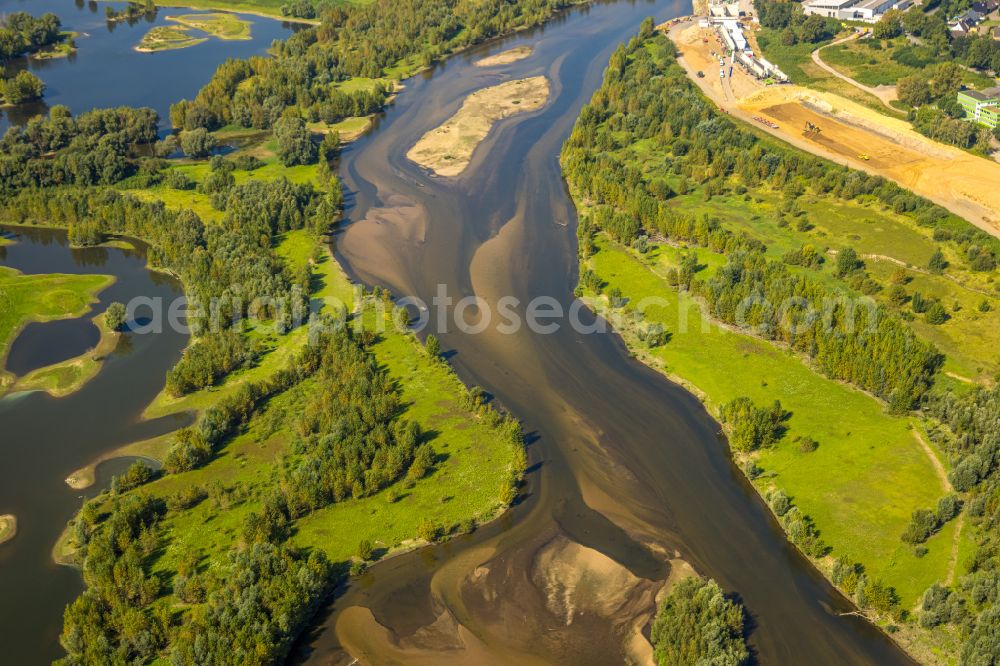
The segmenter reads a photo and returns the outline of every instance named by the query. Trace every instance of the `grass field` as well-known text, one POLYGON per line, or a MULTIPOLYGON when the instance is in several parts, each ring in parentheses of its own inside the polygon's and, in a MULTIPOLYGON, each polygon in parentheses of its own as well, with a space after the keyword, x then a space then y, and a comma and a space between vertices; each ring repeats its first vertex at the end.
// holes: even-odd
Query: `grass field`
MULTIPOLYGON (((674 291, 662 276, 666 269, 678 263, 678 250, 661 245, 643 256, 599 239, 599 250, 589 261, 590 266, 607 284, 607 289, 618 287, 633 304, 651 296, 666 299, 668 306, 647 309, 645 323, 660 323, 673 335, 666 345, 649 351, 637 338, 638 324, 624 325, 625 338, 644 360, 693 388, 716 414, 720 405, 744 394, 765 406, 777 399, 791 414, 786 435, 776 446, 760 452, 758 463, 766 472, 757 482, 763 491, 771 487, 783 489, 804 513, 811 516, 832 553, 862 563, 868 572, 896 588, 904 608, 910 607, 930 584, 946 576, 951 555, 951 525, 928 542, 929 553, 920 559, 899 539, 914 509, 933 506, 946 491, 930 460, 913 435, 910 418, 887 416, 882 405, 867 395, 818 374, 797 357, 769 343, 713 325, 706 330, 700 308, 687 294, 674 291), (805 435, 819 442, 817 450, 803 454, 793 439, 805 435)), ((607 299, 591 296, 587 300, 607 312, 607 299)), ((699 254, 708 266, 721 260, 699 254)))
MULTIPOLYGON (((32 321, 46 321, 82 316, 96 299, 96 295, 113 282, 113 277, 97 275, 25 275, 5 267, 0 267, 0 361, 5 359, 10 345, 23 326, 32 321)), ((0 389, 4 388, 12 378, 0 372, 0 389)))
MULTIPOLYGON (((893 304, 889 298, 890 285, 897 271, 906 276, 905 290, 908 295, 919 292, 926 297, 939 298, 948 309, 950 318, 942 325, 929 325, 917 314, 910 324, 917 334, 936 345, 947 356, 945 371, 969 380, 990 384, 1000 371, 1000 286, 994 272, 975 272, 969 269, 966 260, 946 244, 934 241, 930 230, 915 223, 911 217, 889 211, 865 197, 850 201, 806 194, 797 198, 791 211, 784 209, 785 199, 781 192, 761 188, 747 195, 730 194, 713 196, 707 202, 699 192, 673 200, 676 210, 696 216, 708 214, 736 232, 742 231, 768 245, 768 254, 776 259, 809 243, 828 260, 817 270, 807 270, 809 276, 822 281, 829 287, 856 295, 845 282, 835 277, 834 253, 851 247, 864 257, 866 270, 885 288, 873 297, 888 307, 910 314, 910 304, 893 304), (934 250, 942 248, 950 265, 941 275, 926 269, 934 250), (992 305, 987 313, 979 309, 984 300, 992 305)), ((646 172, 661 174, 676 189, 680 178, 670 173, 669 163, 653 145, 641 143, 628 147, 629 159, 646 172)), ((953 216, 948 224, 963 227, 965 223, 953 216)))

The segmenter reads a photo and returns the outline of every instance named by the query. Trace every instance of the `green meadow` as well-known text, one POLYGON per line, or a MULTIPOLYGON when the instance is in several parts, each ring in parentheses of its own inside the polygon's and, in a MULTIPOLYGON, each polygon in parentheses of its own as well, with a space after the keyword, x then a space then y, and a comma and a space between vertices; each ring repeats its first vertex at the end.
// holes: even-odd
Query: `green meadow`
MULTIPOLYGON (((585 263, 606 282, 605 291, 618 287, 629 301, 623 309, 611 312, 606 298, 587 293, 587 301, 614 318, 637 356, 694 390, 715 414, 723 403, 745 394, 762 406, 777 400, 791 413, 785 435, 777 445, 757 453, 756 463, 765 471, 755 482, 762 491, 782 489, 804 513, 812 518, 834 557, 844 556, 865 566, 867 573, 896 588, 905 609, 911 607, 928 586, 947 577, 952 556, 954 521, 927 543, 928 553, 920 558, 900 538, 914 509, 933 506, 947 490, 928 456, 916 440, 911 418, 888 415, 877 399, 813 371, 804 360, 774 345, 719 326, 704 317, 698 303, 686 292, 678 292, 665 281, 664 271, 679 264, 679 250, 658 244, 644 256, 616 245, 601 235, 596 253, 585 263), (672 335, 666 344, 650 349, 638 339, 642 328, 658 322, 672 335), (652 305, 639 317, 629 310, 646 298, 664 299, 666 305, 652 305), (820 445, 812 452, 802 452, 795 440, 799 436, 815 439, 820 445)), ((718 265, 722 258, 698 251, 701 265, 718 265)))

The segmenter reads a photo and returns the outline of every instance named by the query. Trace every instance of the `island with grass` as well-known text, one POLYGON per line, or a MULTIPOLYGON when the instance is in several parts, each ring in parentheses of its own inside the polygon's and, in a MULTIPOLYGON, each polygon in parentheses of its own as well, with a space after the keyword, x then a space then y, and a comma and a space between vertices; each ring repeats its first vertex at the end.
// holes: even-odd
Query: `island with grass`
POLYGON ((182 49, 196 46, 213 37, 224 40, 251 40, 251 23, 235 15, 222 12, 202 14, 189 14, 177 16, 167 16, 167 20, 178 24, 152 27, 143 37, 134 50, 145 53, 182 49))
POLYGON ((647 22, 637 40, 615 51, 602 88, 582 114, 562 153, 562 165, 579 211, 580 297, 614 324, 636 357, 694 392, 723 424, 734 458, 797 547, 870 617, 920 660, 954 659, 961 652, 989 649, 975 643, 992 620, 991 605, 965 599, 973 582, 989 574, 998 534, 983 514, 996 480, 977 466, 990 445, 1000 391, 996 332, 1000 329, 999 242, 967 222, 893 184, 799 152, 716 110, 676 62, 674 45, 647 22), (956 622, 941 609, 965 603, 969 614, 956 622))

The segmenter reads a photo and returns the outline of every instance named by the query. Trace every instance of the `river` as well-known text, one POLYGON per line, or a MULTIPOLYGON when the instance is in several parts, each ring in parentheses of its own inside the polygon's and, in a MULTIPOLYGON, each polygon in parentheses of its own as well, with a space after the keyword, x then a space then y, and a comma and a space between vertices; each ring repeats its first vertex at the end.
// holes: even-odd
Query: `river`
POLYGON ((161 7, 153 19, 143 18, 132 24, 125 22, 107 23, 104 12, 107 6, 122 10, 126 3, 76 0, 0 0, 0 15, 23 10, 37 16, 50 11, 59 16, 64 30, 77 32, 77 52, 66 57, 44 60, 17 58, 5 68, 7 77, 25 68, 40 77, 46 84, 44 99, 39 102, 0 109, 0 135, 12 124, 22 125, 33 115, 47 112, 49 107, 57 104, 66 105, 75 113, 116 106, 151 107, 160 114, 161 123, 168 124, 169 106, 183 98, 191 99, 209 81, 217 66, 229 58, 246 58, 265 55, 274 39, 286 39, 297 25, 268 18, 248 15, 238 15, 251 23, 251 40, 224 41, 213 37, 193 47, 156 53, 139 53, 133 49, 148 30, 156 26, 177 25, 167 20, 168 16, 200 12, 196 10, 161 7))
MULTIPOLYGON (((77 392, 57 400, 41 392, 8 395, 0 400, 0 514, 15 514, 18 522, 16 538, 0 546, 0 642, 4 647, 3 663, 28 665, 49 663, 63 654, 58 642, 64 607, 84 589, 79 571, 53 563, 51 550, 66 524, 80 508, 82 501, 109 483, 111 474, 122 472, 130 460, 112 461, 98 467, 97 483, 85 492, 69 489, 63 479, 102 454, 130 442, 149 438, 184 425, 177 417, 142 422, 141 413, 163 387, 167 370, 178 360, 188 338, 166 326, 161 334, 126 335, 113 353, 108 356, 98 375, 77 392)), ((178 281, 147 269, 141 244, 134 250, 114 248, 70 249, 64 231, 19 228, 17 242, 1 248, 0 263, 28 274, 62 273, 112 275, 117 281, 99 294, 99 300, 83 318, 28 325, 12 345, 6 367, 23 372, 81 354, 96 340, 97 331, 90 319, 114 301, 126 303, 137 297, 162 298, 166 303, 182 294, 178 281)))
MULTIPOLYGON (((555 334, 487 330, 479 334, 436 331, 455 368, 468 383, 481 385, 523 421, 529 436, 529 475, 520 503, 502 519, 466 537, 379 563, 335 600, 328 614, 301 643, 298 658, 320 664, 349 664, 358 656, 370 663, 622 663, 630 628, 560 607, 544 564, 557 551, 575 543, 604 554, 637 578, 636 593, 622 608, 641 619, 651 606, 646 585, 664 579, 677 555, 739 597, 750 615, 752 651, 762 664, 910 663, 907 657, 881 632, 849 612, 852 608, 787 541, 765 505, 729 460, 719 427, 692 395, 630 358, 614 333, 583 335, 564 325, 555 334)), ((645 15, 661 21, 690 12, 690 3, 669 0, 601 3, 572 10, 547 25, 465 53, 410 81, 373 133, 344 149, 341 170, 349 196, 349 221, 337 239, 338 257, 357 279, 430 302, 442 284, 454 298, 475 294, 495 309, 500 297, 512 295, 524 303, 536 296, 552 296, 568 310, 577 276, 576 215, 560 173, 557 156, 583 104, 594 94, 612 50, 635 33, 645 15), (431 177, 404 156, 420 137, 452 115, 470 92, 505 80, 537 75, 548 76, 553 94, 542 111, 503 120, 476 152, 469 169, 455 180, 431 177), (535 45, 533 56, 502 68, 478 68, 474 59, 523 44, 535 45)), ((559 575, 572 580, 572 564, 559 575)))

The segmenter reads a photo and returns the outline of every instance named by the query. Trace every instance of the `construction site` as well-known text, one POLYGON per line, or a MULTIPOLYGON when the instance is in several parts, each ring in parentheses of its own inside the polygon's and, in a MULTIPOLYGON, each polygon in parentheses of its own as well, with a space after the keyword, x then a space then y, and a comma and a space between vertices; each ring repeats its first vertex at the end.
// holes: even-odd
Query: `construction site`
MULTIPOLYGON (((791 84, 779 84, 774 77, 764 77, 736 61, 718 26, 706 18, 694 18, 664 27, 680 52, 679 62, 699 88, 725 112, 798 148, 847 166, 883 176, 937 203, 993 235, 1000 236, 1000 163, 932 140, 918 133, 904 120, 890 117, 840 96, 791 84)), ((752 22, 745 20, 741 23, 749 52, 758 53, 752 22)))

